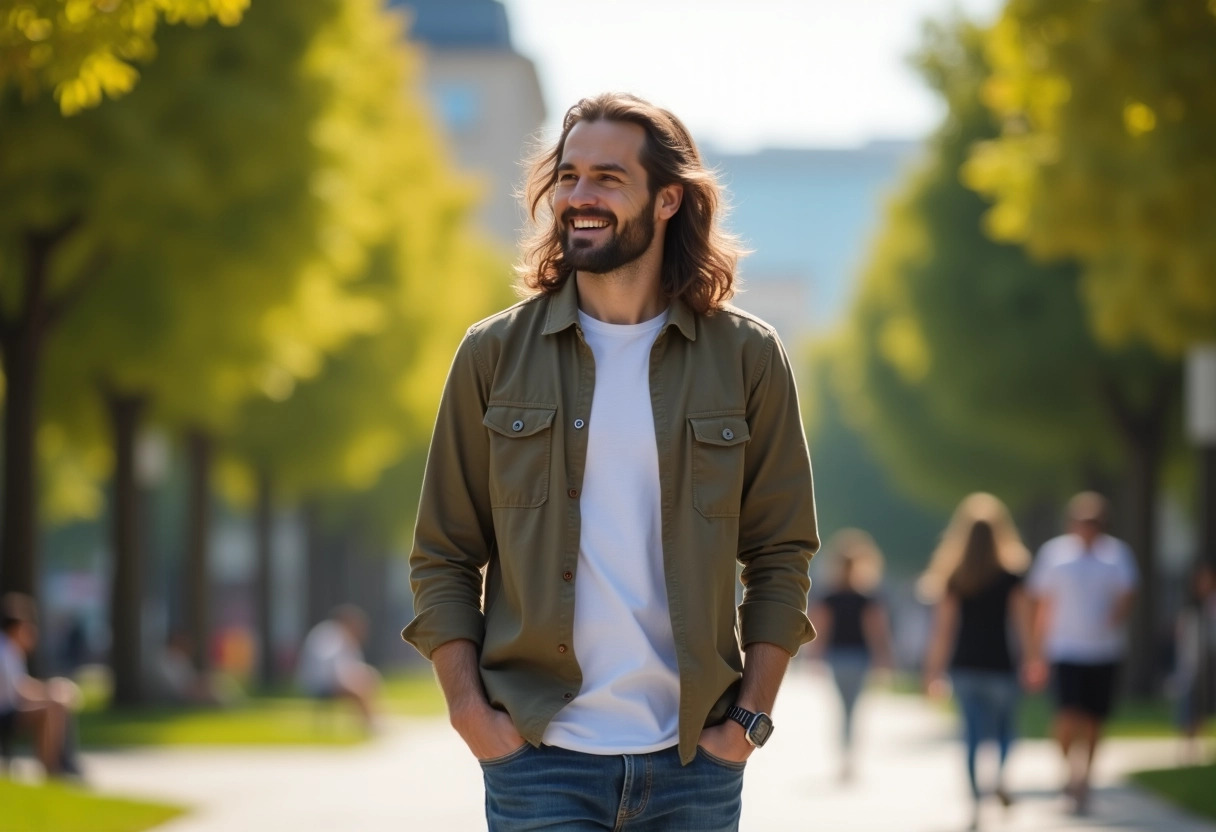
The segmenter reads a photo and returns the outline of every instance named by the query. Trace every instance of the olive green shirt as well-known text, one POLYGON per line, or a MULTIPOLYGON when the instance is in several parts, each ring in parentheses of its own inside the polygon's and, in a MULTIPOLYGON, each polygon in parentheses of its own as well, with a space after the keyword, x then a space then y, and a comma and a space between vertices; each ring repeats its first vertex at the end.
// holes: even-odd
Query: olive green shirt
MULTIPOLYGON (((471 327, 455 356, 441 402, 426 469, 410 566, 416 616, 401 635, 427 657, 443 643, 464 638, 479 644, 481 676, 490 704, 509 713, 521 735, 538 746, 552 717, 580 691, 581 675, 573 638, 576 571, 579 559, 581 493, 595 373, 593 356, 579 326, 577 288, 572 278, 556 294, 534 296, 471 327)), ((758 641, 776 644, 792 654, 815 635, 806 612, 809 561, 819 545, 809 458, 789 361, 773 328, 732 306, 703 317, 677 299, 651 350, 649 383, 659 461, 664 571, 680 679, 679 750, 684 763, 692 760, 702 728, 721 721, 736 695, 742 669, 741 648, 758 641), (736 607, 737 581, 743 584, 742 603, 736 607)), ((611 638, 613 622, 604 621, 603 638, 611 638)))

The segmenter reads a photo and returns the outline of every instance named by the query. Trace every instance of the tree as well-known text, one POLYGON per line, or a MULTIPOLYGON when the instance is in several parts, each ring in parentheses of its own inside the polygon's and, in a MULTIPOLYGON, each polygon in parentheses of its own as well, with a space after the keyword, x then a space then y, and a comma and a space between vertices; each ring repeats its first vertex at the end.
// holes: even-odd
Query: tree
MULTIPOLYGON (((11 92, 4 98, 7 151, 0 164, 4 192, 22 195, 0 207, 0 269, 25 272, 37 290, 20 293, 6 280, 6 306, 18 310, 11 317, 47 347, 53 385, 44 393, 51 413, 68 425, 97 410, 90 402, 100 388, 111 416, 115 449, 129 450, 146 415, 179 425, 187 420, 211 427, 230 419, 240 401, 259 389, 274 388, 319 365, 318 354, 371 325, 375 310, 343 294, 340 284, 353 267, 348 249, 361 238, 351 223, 334 223, 318 186, 342 162, 318 149, 314 138, 327 104, 327 82, 303 67, 319 28, 342 13, 338 0, 305 4, 266 2, 234 30, 213 25, 194 32, 167 31, 162 38, 163 53, 139 88, 123 99, 66 121, 44 101, 20 102, 11 92), (323 324, 289 333, 276 332, 266 315, 294 304, 324 305, 323 324), (51 341, 47 309, 59 314, 60 335, 51 341)), ((115 633, 117 699, 138 699, 139 562, 137 520, 115 524, 115 617, 115 633)), ((33 409, 41 397, 35 385, 10 383, 41 372, 41 356, 5 348, 9 414, 33 409)), ((5 548, 3 581, 33 583, 37 561, 31 537, 5 548)), ((114 492, 116 518, 136 518, 134 483, 128 476, 114 492)), ((4 494, 7 501, 30 498, 31 464, 4 494)), ((32 436, 10 438, 9 448, 32 448, 32 436)), ((116 458, 116 472, 133 471, 128 460, 116 458)), ((28 504, 8 516, 35 516, 28 504)), ((22 420, 31 434, 35 419, 22 420)))
POLYGON ((132 63, 151 60, 156 55, 155 32, 161 20, 198 26, 213 18, 229 26, 238 24, 250 0, 4 0, 0 5, 0 91, 14 83, 28 102, 50 87, 63 115, 71 115, 101 103, 103 95, 116 98, 131 91, 140 76, 132 63))
POLYGON ((962 25, 932 28, 919 62, 929 81, 946 98, 950 114, 929 143, 927 158, 895 197, 865 276, 837 365, 837 385, 874 447, 908 491, 945 506, 972 490, 995 491, 1017 508, 1060 499, 1078 486, 1117 477, 1134 490, 1128 524, 1148 589, 1137 616, 1138 658, 1147 657, 1157 628, 1151 601, 1155 566, 1152 520, 1161 460, 1169 447, 1180 390, 1179 364, 1158 358, 1142 347, 1110 348, 1095 341, 1089 330, 1080 294, 1078 269, 1072 262, 1038 265, 1017 245, 991 241, 981 227, 988 204, 960 182, 958 172, 974 144, 996 134, 997 127, 978 96, 987 75, 979 29, 962 25))
POLYGON ((984 89, 984 99, 1000 121, 1000 133, 976 147, 964 170, 966 183, 996 201, 985 224, 998 239, 1021 242, 1039 258, 1071 258, 1081 263, 1084 273, 1083 293, 1095 333, 1106 344, 1146 343, 1165 357, 1179 357, 1192 343, 1216 339, 1216 147, 1216 6, 1199 0, 1103 2, 1088 0, 1011 0, 985 40, 993 74, 984 89))

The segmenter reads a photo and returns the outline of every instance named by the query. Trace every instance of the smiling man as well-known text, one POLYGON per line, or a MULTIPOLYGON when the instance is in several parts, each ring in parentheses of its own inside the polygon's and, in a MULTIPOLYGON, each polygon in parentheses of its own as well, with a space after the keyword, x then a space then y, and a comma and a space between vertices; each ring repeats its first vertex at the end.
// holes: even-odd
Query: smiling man
POLYGON ((809 561, 818 545, 810 464, 789 361, 772 327, 729 305, 739 249, 717 224, 721 195, 686 128, 673 114, 630 95, 606 94, 582 100, 567 112, 557 145, 535 159, 524 196, 534 225, 519 270, 530 298, 470 328, 451 367, 431 444, 411 562, 416 616, 402 634, 434 663, 453 725, 482 766, 491 832, 526 830, 737 830, 745 762, 774 730, 769 713, 791 655, 814 634, 805 613, 809 561))

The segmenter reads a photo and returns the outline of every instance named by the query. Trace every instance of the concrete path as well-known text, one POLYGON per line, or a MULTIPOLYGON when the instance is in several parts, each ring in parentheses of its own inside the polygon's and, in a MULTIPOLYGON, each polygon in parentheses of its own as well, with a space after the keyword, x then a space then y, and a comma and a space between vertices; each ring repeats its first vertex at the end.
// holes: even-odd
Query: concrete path
MULTIPOLYGON (((159 827, 158 832, 432 832, 463 832, 484 829, 480 770, 443 720, 402 722, 377 741, 354 749, 154 750, 97 753, 86 756, 90 778, 100 792, 158 798, 194 807, 192 814, 159 827)), ((916 698, 873 692, 859 705, 860 754, 856 778, 845 786, 836 779, 833 746, 838 723, 835 697, 826 678, 799 668, 787 680, 775 713, 778 729, 771 742, 748 763, 742 829, 746 832, 873 830, 884 832, 952 832, 966 828, 968 800, 961 749, 953 719, 916 698)), ((1193 820, 1121 782, 1123 772, 1171 764, 1178 746, 1171 740, 1120 741, 1103 746, 1090 817, 1073 818, 1057 792, 1061 774, 1056 752, 1046 741, 1022 742, 1015 750, 1009 779, 1017 801, 1008 812, 995 805, 985 806, 982 828, 993 830, 1122 830, 1126 832, 1216 832, 1216 825, 1193 820)))

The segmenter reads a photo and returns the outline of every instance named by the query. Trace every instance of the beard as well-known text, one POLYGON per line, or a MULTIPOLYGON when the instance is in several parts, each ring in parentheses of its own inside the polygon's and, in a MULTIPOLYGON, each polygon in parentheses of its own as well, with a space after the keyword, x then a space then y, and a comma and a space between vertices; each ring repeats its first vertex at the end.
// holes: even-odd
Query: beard
POLYGON ((588 241, 571 239, 569 221, 573 216, 598 217, 611 221, 615 219, 609 212, 565 210, 562 217, 562 252, 565 263, 573 270, 597 274, 604 274, 618 269, 639 258, 651 246, 655 233, 654 209, 656 202, 657 194, 652 196, 636 217, 620 224, 609 240, 597 246, 588 241))

